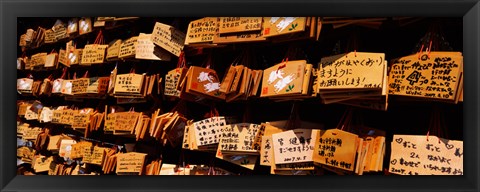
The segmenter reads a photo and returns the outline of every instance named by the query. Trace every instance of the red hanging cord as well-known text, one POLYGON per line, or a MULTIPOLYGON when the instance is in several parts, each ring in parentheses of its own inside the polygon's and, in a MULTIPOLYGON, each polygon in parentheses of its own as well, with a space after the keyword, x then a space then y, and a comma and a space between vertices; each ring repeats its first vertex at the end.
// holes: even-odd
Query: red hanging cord
POLYGON ((184 63, 184 51, 181 51, 180 55, 179 56, 178 62, 177 63, 177 67, 175 68, 181 68, 184 63))
POLYGON ((422 58, 421 57, 421 53, 423 52, 423 48, 424 46, 422 43, 422 45, 419 52, 418 53, 418 59, 422 58))
POLYGON ((430 58, 431 49, 432 45, 432 40, 430 40, 428 52, 428 56, 427 54, 428 58, 430 58))
POLYGON ((337 129, 338 129, 342 126, 341 130, 342 128, 343 130, 343 127, 344 121, 348 113, 348 108, 343 114, 338 124, 337 125, 337 129))
POLYGON ((60 79, 64 79, 66 75, 67 69, 67 67, 64 67, 63 70, 63 72, 60 78, 60 79))
POLYGON ((278 67, 276 71, 277 75, 279 73, 277 72, 281 69, 286 67, 286 63, 288 62, 288 57, 282 60, 282 62, 283 64, 278 67))
POLYGON ((103 37, 102 30, 100 30, 99 33, 98 33, 96 38, 94 44, 98 44, 102 43, 103 40, 102 39, 103 37))

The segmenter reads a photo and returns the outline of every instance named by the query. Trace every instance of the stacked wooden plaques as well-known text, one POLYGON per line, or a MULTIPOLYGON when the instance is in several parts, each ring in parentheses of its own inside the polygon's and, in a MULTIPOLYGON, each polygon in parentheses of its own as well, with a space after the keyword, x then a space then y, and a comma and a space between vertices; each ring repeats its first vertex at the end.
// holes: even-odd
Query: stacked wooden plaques
POLYGON ((30 59, 29 64, 31 69, 39 69, 45 66, 46 58, 48 54, 45 52, 40 52, 42 53, 38 53, 31 56, 30 59))
POLYGON ((313 151, 315 143, 315 139, 319 130, 313 129, 296 129, 280 132, 279 128, 271 127, 269 133, 267 133, 267 128, 265 133, 272 136, 262 138, 266 141, 264 154, 260 154, 267 156, 262 159, 265 160, 270 161, 271 171, 272 174, 280 173, 284 171, 299 170, 315 170, 313 163, 313 151), (270 131, 277 132, 273 134, 270 131), (271 148, 269 150, 265 148, 271 148))
POLYGON ((207 98, 217 100, 225 100, 225 94, 219 91, 220 87, 220 81, 216 72, 212 69, 195 66, 191 66, 187 72, 185 76, 185 81, 183 86, 181 82, 182 91, 180 95, 181 99, 183 93, 189 94, 194 97, 207 98))
POLYGON ((47 55, 46 54, 44 67, 48 69, 48 68, 52 69, 53 68, 57 68, 58 66, 59 54, 55 52, 57 51, 52 51, 52 52, 47 55))
POLYGON ((215 36, 218 32, 220 23, 220 18, 216 17, 206 17, 204 18, 192 21, 189 23, 187 32, 185 40, 185 45, 187 45, 191 47, 213 47, 217 45, 212 43, 214 40, 215 36))
POLYGON ((222 133, 220 138, 219 147, 223 154, 253 154, 258 155, 260 150, 260 144, 264 129, 261 125, 249 123, 242 123, 236 124, 227 125, 222 133))
POLYGON ((35 141, 34 142, 34 146, 37 151, 43 151, 47 149, 48 143, 48 137, 50 130, 48 128, 44 128, 41 133, 38 134, 35 141))
POLYGON ((51 108, 47 107, 44 107, 40 110, 39 115, 38 121, 42 123, 49 122, 51 122, 52 121, 53 111, 51 108))
POLYGON ((261 124, 263 131, 263 136, 261 137, 260 158, 259 164, 262 166, 270 166, 270 174, 289 174, 286 172, 290 172, 290 174, 294 171, 312 170, 314 166, 311 166, 309 162, 305 163, 299 163, 277 164, 275 163, 274 152, 273 140, 272 135, 286 131, 285 129, 280 128, 273 126, 279 123, 263 123, 261 124))
POLYGON ((79 35, 81 35, 89 33, 93 31, 92 23, 91 18, 87 17, 82 17, 78 22, 78 31, 79 35))
POLYGON ((184 117, 177 115, 174 120, 172 124, 167 122, 166 126, 164 129, 164 134, 166 138, 173 147, 175 147, 180 144, 182 143, 182 141, 184 130, 187 125, 193 124, 193 120, 188 120, 184 117))
POLYGON ((232 124, 225 126, 225 127, 220 137, 220 141, 217 150, 216 157, 225 161, 253 170, 257 161, 258 161, 259 157, 261 137, 263 134, 264 128, 265 127, 257 124, 245 123, 241 123, 239 124, 232 124))
POLYGON ((114 88, 113 95, 118 98, 142 98, 146 96, 147 86, 150 80, 150 78, 149 77, 147 81, 147 76, 142 74, 129 73, 127 74, 122 74, 116 75, 115 85, 114 88))
POLYGON ((67 26, 67 34, 70 36, 76 34, 78 34, 78 27, 79 29, 78 24, 78 18, 73 18, 69 20, 67 26))
POLYGON ((38 135, 43 132, 42 128, 38 127, 31 127, 24 129, 24 131, 22 137, 23 140, 29 140, 33 141, 37 139, 38 135))
POLYGON ((194 150, 207 151, 216 152, 218 149, 218 143, 220 142, 220 138, 225 129, 226 124, 225 117, 220 116, 216 116, 199 121, 195 122, 191 125, 187 125, 185 128, 183 147, 194 150))
POLYGON ((45 33, 45 29, 38 27, 37 30, 31 29, 27 29, 26 33, 20 36, 19 46, 24 47, 29 47, 34 48, 39 47, 43 42, 44 44, 45 33))
POLYGON ((40 115, 41 111, 44 106, 43 105, 41 102, 36 100, 28 107, 27 108, 25 114, 25 119, 30 120, 37 120, 38 122, 40 115))
POLYGON ((76 79, 74 79, 71 81, 72 85, 71 91, 71 95, 78 96, 86 95, 87 93, 87 89, 90 84, 90 78, 84 76, 84 77, 76 79))
POLYGON ((30 78, 20 78, 22 79, 17 79, 17 91, 22 94, 31 94, 32 92, 32 88, 34 80, 30 78))
MULTIPOLYGON (((144 82, 142 86, 142 91, 143 89, 142 95, 137 94, 133 94, 119 95, 114 93, 114 95, 117 99, 117 104, 122 104, 141 103, 146 103, 148 98, 154 98, 161 94, 160 92, 162 83, 162 78, 159 77, 159 74, 154 74, 152 75, 146 75, 145 78, 144 82)), ((117 84, 117 81, 114 83, 117 84)))
POLYGON ((80 159, 84 158, 84 155, 87 150, 85 150, 93 147, 93 145, 91 142, 85 141, 81 141, 76 143, 71 146, 70 158, 73 159, 80 159))
POLYGON ((167 113, 160 115, 160 109, 157 109, 152 116, 152 123, 151 121, 149 132, 151 137, 153 137, 159 140, 165 141, 163 136, 164 135, 163 132, 165 129, 167 122, 171 123, 171 119, 178 114, 168 113, 167 113))
POLYGON ((260 97, 268 97, 272 99, 279 100, 302 99, 311 97, 311 90, 313 81, 312 70, 312 64, 307 64, 305 60, 298 60, 296 61, 286 61, 273 66, 265 70, 263 75, 261 93, 260 97))
POLYGON ((156 45, 176 56, 179 57, 182 51, 185 44, 185 40, 186 36, 184 33, 177 29, 171 26, 161 23, 157 22, 154 27, 151 37, 151 41, 156 45))
POLYGON ((52 114, 52 118, 51 123, 56 124, 61 124, 62 118, 62 114, 63 114, 62 110, 66 107, 62 106, 60 106, 55 108, 54 107, 52 114))
POLYGON ((47 172, 49 171, 50 167, 50 166, 53 162, 53 156, 48 157, 41 155, 35 155, 32 161, 32 167, 36 173, 47 172))
POLYGON ((91 164, 96 165, 102 166, 108 150, 108 148, 96 146, 93 146, 89 147, 85 147, 84 150, 82 162, 91 164))
POLYGON ((87 129, 86 128, 85 136, 86 136, 90 135, 88 134, 94 131, 98 131, 100 128, 105 118, 105 112, 103 113, 95 111, 90 116, 90 123, 87 129))
POLYGON ((160 169, 162 164, 162 160, 160 158, 159 160, 155 160, 151 161, 152 162, 145 167, 145 175, 159 175, 160 173, 160 169))
POLYGON ((144 171, 144 166, 146 159, 147 154, 134 152, 131 152, 127 153, 121 153, 117 155, 117 159, 116 172, 117 175, 141 175, 144 171))
POLYGON ((193 168, 194 167, 188 166, 185 167, 173 164, 169 164, 163 163, 161 166, 160 172, 159 175, 179 175, 177 176, 186 175, 191 175, 191 172, 193 168))
POLYGON ((198 146, 196 145, 195 136, 193 125, 193 123, 191 124, 187 124, 184 129, 184 132, 182 142, 182 149, 193 150, 198 150, 198 146))
POLYGON ((170 61, 171 57, 170 53, 163 49, 159 47, 155 46, 151 39, 152 34, 148 34, 140 33, 138 37, 136 46, 135 51, 135 59, 151 60, 170 61))
POLYGON ((180 143, 184 133, 184 127, 192 123, 176 112, 172 112, 159 115, 159 109, 152 115, 152 122, 150 125, 150 136, 159 140, 164 144, 168 141, 172 146, 176 146, 180 143))
POLYGON ((132 130, 131 134, 134 134, 136 138, 137 142, 139 139, 143 139, 145 137, 147 129, 148 129, 151 118, 146 115, 142 115, 138 121, 134 129, 135 130, 132 130))
POLYGON ((353 173, 355 170, 358 145, 359 145, 358 139, 358 135, 337 129, 330 129, 326 130, 321 130, 317 132, 317 135, 314 141, 315 145, 314 146, 313 161, 326 169, 342 174, 344 172, 353 173))
POLYGON ((390 71, 388 85, 389 83, 388 93, 392 95, 397 95, 413 97, 444 102, 457 103, 462 95, 461 93, 463 89, 463 57, 461 52, 431 52, 429 53, 412 55, 400 58, 394 60, 390 71))
MULTIPOLYGON (((22 47, 26 47, 27 45, 27 40, 26 42, 27 37, 27 33, 20 35, 20 37, 19 41, 18 46, 22 47)), ((29 30, 31 30, 30 28, 29 30)), ((28 30, 27 31, 28 33, 28 30)))
MULTIPOLYGON (((48 175, 78 175, 78 170, 77 170, 80 165, 76 165, 70 166, 64 164, 60 164, 53 162, 52 162, 50 166, 50 168, 48 172, 48 175), (73 168, 76 167, 76 169, 73 168), (77 171, 76 173, 74 172, 77 171)), ((89 175, 95 175, 94 173, 93 173, 89 175)), ((82 174, 84 175, 88 175, 89 174, 82 174)))
POLYGON ((106 54, 106 49, 107 51, 108 45, 104 43, 103 33, 104 32, 100 31, 99 32, 96 39, 94 43, 92 44, 85 45, 81 58, 81 60, 80 64, 83 65, 100 64, 104 63, 106 54))
POLYGON ((358 142, 356 163, 355 170, 355 174, 362 175, 366 172, 379 172, 383 171, 383 162, 385 154, 386 148, 385 135, 385 131, 380 130, 367 127, 363 126, 358 129, 361 132, 358 134, 359 138, 357 141, 358 142))
POLYGON ((121 43, 118 55, 118 58, 123 59, 123 60, 128 58, 135 57, 136 53, 137 42, 138 36, 134 36, 127 39, 125 40, 121 43))
POLYGON ((62 83, 61 86, 60 93, 63 95, 73 95, 72 92, 72 87, 74 79, 65 79, 60 82, 62 83))
POLYGON ((237 100, 245 100, 249 97, 252 97, 257 95, 260 86, 260 82, 262 77, 263 71, 261 70, 254 70, 247 67, 243 65, 231 65, 228 70, 222 81, 219 91, 225 93, 227 102, 231 102, 237 100))
POLYGON ((218 28, 217 32, 214 37, 213 42, 215 44, 243 43, 248 42, 259 42, 267 40, 263 35, 262 31, 263 17, 220 17, 219 20, 218 28))
MULTIPOLYGON (((276 163, 275 157, 280 151, 276 152, 274 148, 272 135, 282 133, 282 134, 276 136, 288 135, 293 136, 292 133, 283 133, 288 130, 292 131, 292 127, 295 135, 299 134, 299 137, 291 137, 293 143, 295 141, 300 142, 300 138, 303 142, 307 142, 307 139, 310 138, 308 142, 312 143, 311 137, 302 136, 302 134, 308 135, 309 132, 316 131, 323 128, 323 125, 304 121, 299 121, 296 123, 292 123, 292 120, 285 120, 283 121, 267 122, 261 124, 263 131, 263 136, 261 137, 260 158, 259 164, 262 166, 270 166, 270 173, 278 175, 286 175, 299 174, 303 175, 308 174, 321 174, 319 173, 314 173, 318 171, 311 161, 307 162, 276 163), (309 131, 301 132, 305 129, 309 131), (297 127, 302 127, 300 128, 294 129, 297 127), (315 171, 311 173, 311 171, 315 171)), ((305 151, 297 153, 299 154, 310 154, 309 149, 305 148, 305 151)), ((284 139, 280 141, 285 142, 284 139)))
POLYGON ((48 78, 45 78, 42 83, 39 90, 39 95, 42 96, 49 96, 51 95, 53 86, 52 79, 48 78))
POLYGON ((178 88, 180 87, 181 79, 183 79, 185 76, 187 72, 187 68, 184 67, 180 68, 177 67, 177 68, 170 71, 166 74, 165 78, 165 82, 164 95, 174 97, 180 97, 180 95, 181 91, 178 88))
MULTIPOLYGON (((75 45, 74 45, 72 41, 70 41, 66 43, 65 55, 66 57, 66 63, 63 64, 66 65, 68 67, 76 65, 80 65, 82 63, 83 55, 83 49, 77 49, 75 45)), ((92 55, 91 53, 89 57, 93 56, 92 55)), ((85 63, 85 65, 88 65, 88 63, 85 63)))
POLYGON ((54 151, 58 150, 58 146, 59 142, 58 142, 61 137, 61 135, 54 137, 50 135, 51 133, 49 129, 47 127, 42 134, 41 132, 38 136, 36 142, 35 140, 36 149, 44 151, 47 150, 51 151, 56 150, 54 151))
MULTIPOLYGON (((120 112, 112 110, 112 112, 105 115, 101 113, 97 115, 96 125, 104 121, 104 130, 103 130, 105 134, 109 134, 129 136, 134 136, 137 138, 143 137, 142 132, 148 125, 150 121, 149 117, 140 112, 126 111, 128 112, 120 112)), ((97 128, 93 130, 99 130, 97 128)))
POLYGON ((118 152, 116 149, 108 149, 105 156, 102 168, 102 170, 104 173, 105 174, 109 174, 116 170, 115 169, 115 168, 117 164, 117 157, 119 153, 118 152))
POLYGON ((263 27, 263 36, 265 37, 269 37, 283 35, 288 34, 305 31, 305 27, 307 18, 305 17, 266 17, 264 18, 263 27))
POLYGON ((317 80, 314 88, 320 96, 323 103, 327 104, 340 102, 345 104, 363 107, 369 106, 361 103, 368 103, 368 101, 381 106, 378 109, 386 110, 387 104, 387 96, 386 91, 387 87, 387 66, 384 53, 349 52, 349 53, 326 57, 321 59, 317 73, 317 80))
POLYGON ((190 169, 190 175, 234 175, 234 173, 232 173, 223 169, 217 167, 213 167, 202 165, 190 165, 190 167, 194 167, 190 169))
POLYGON ((388 169, 390 173, 398 175, 463 175, 464 166, 463 165, 463 141, 453 140, 446 139, 431 135, 394 135, 391 144, 391 155, 388 169))
POLYGON ((229 82, 224 82, 225 87, 226 86, 231 88, 225 92, 227 94, 226 101, 229 102, 240 96, 245 94, 246 84, 247 79, 250 80, 250 79, 247 73, 249 72, 248 68, 242 65, 236 65, 238 66, 234 66, 235 71, 234 76, 230 84, 227 83, 229 82))
POLYGON ((56 24, 52 27, 56 41, 59 41, 68 38, 67 27, 62 21, 58 20, 57 20, 56 24))
POLYGON ((142 124, 143 127, 143 113, 141 112, 128 111, 126 112, 119 112, 113 113, 111 113, 115 115, 114 131, 113 132, 114 135, 126 135, 130 136, 134 133, 138 123, 142 124))
POLYGON ((17 103, 17 112, 18 110, 17 115, 20 116, 25 116, 25 114, 27 110, 31 105, 32 101, 20 101, 18 102, 17 103))
POLYGON ((114 39, 116 40, 112 40, 109 44, 107 50, 106 60, 109 61, 113 61, 118 60, 119 53, 122 42, 122 40, 120 39, 114 39))
POLYGON ((59 156, 62 157, 67 160, 68 159, 70 159, 71 152, 72 146, 73 145, 77 143, 78 142, 70 138, 68 139, 62 139, 60 142, 59 152, 59 156))
MULTIPOLYGON (((184 130, 182 147, 183 149, 192 150, 199 150, 196 139, 197 135, 196 131, 195 132, 195 127, 192 121, 187 121, 187 123, 183 130, 184 130)), ((225 125, 228 126, 228 124, 235 124, 236 120, 234 118, 230 117, 222 117, 225 121, 225 125)), ((213 128, 212 128, 216 135, 218 132, 218 126, 217 129, 213 128)), ((215 149, 217 152, 217 159, 218 157, 218 152, 221 152, 218 147, 215 149)), ((202 121, 198 121, 196 125, 200 125, 202 121)), ((221 125, 223 119, 219 119, 220 121, 219 125, 221 125)), ((221 128, 220 127, 220 132, 221 132, 226 129, 221 128)), ((218 134, 216 138, 221 137, 221 133, 218 137, 218 134)), ((203 132, 200 133, 199 136, 203 135, 203 132)), ((209 150, 213 152, 213 149, 209 149, 209 150)), ((203 127, 204 126, 199 127, 202 129, 203 127)), ((202 147, 203 150, 206 147, 202 147)), ((200 131, 201 130, 196 130, 198 131, 200 131)))
POLYGON ((96 114, 96 113, 93 109, 89 108, 85 108, 87 109, 76 110, 74 111, 71 123, 71 127, 75 130, 79 130, 84 131, 86 137, 87 136, 88 136, 89 131, 94 127, 90 128, 92 116, 96 114))
POLYGON ((17 148, 17 158, 22 159, 20 160, 26 163, 30 163, 31 164, 33 159, 36 152, 34 149, 24 146, 17 148))
POLYGON ((21 123, 17 125, 17 137, 20 137, 21 138, 24 133, 24 130, 29 128, 30 125, 27 123, 21 123))
POLYGON ((30 47, 35 48, 37 48, 43 45, 45 36, 45 29, 41 27, 38 27, 34 34, 32 41, 30 43, 30 47))
POLYGON ((24 65, 24 69, 27 70, 32 70, 31 63, 30 61, 32 60, 30 58, 32 57, 25 56, 23 59, 24 65))
POLYGON ((89 79, 89 84, 86 89, 86 95, 89 97, 104 97, 106 94, 108 85, 110 78, 108 77, 92 77, 90 78, 89 79))
POLYGON ((17 58, 17 70, 24 70, 25 68, 25 63, 28 58, 27 59, 26 55, 24 55, 22 56, 17 58))
POLYGON ((108 108, 108 106, 107 105, 105 112, 106 113, 104 121, 104 128, 103 130, 105 134, 113 134, 115 129, 116 123, 116 112, 120 112, 124 110, 118 106, 108 108), (109 111, 111 112, 108 112, 109 111))
MULTIPOLYGON (((176 90, 180 91, 179 95, 180 99, 181 99, 207 105, 211 104, 211 101, 208 100, 208 98, 213 98, 215 97, 210 97, 205 94, 194 93, 190 89, 192 88, 199 89, 198 82, 193 82, 195 78, 192 74, 194 67, 198 70, 204 69, 209 72, 214 72, 213 70, 205 68, 193 66, 189 67, 185 73, 185 57, 183 53, 182 53, 179 60, 179 64, 176 69, 169 74, 170 78, 170 81, 168 85, 166 83, 165 86, 169 86, 168 93, 175 97, 178 92, 176 90), (180 75, 179 79, 180 78, 175 91, 174 82, 174 77, 180 75), (191 86, 187 88, 188 84, 191 86)), ((217 85, 219 83, 216 77, 216 73, 212 73, 211 78, 210 75, 207 82, 205 79, 197 79, 198 81, 202 81, 202 84, 209 84, 211 88, 218 88, 217 85)), ((223 99, 225 95, 217 91, 211 91, 215 94, 213 95, 220 97, 216 99, 223 99)), ((199 90, 202 91, 202 89, 199 90)))
POLYGON ((270 40, 275 43, 277 42, 294 41, 309 39, 314 39, 318 40, 322 27, 322 21, 317 17, 264 17, 263 31, 264 37, 266 37, 270 40))
POLYGON ((44 43, 47 44, 55 43, 57 40, 55 36, 55 34, 53 30, 54 29, 49 29, 45 31, 45 36, 44 43))
POLYGON ((34 81, 32 85, 32 95, 36 97, 40 96, 40 89, 43 81, 37 80, 38 81, 34 81))
POLYGON ((70 125, 70 126, 74 123, 74 119, 75 115, 80 111, 76 108, 74 109, 64 109, 62 112, 62 119, 61 123, 65 125, 70 125))

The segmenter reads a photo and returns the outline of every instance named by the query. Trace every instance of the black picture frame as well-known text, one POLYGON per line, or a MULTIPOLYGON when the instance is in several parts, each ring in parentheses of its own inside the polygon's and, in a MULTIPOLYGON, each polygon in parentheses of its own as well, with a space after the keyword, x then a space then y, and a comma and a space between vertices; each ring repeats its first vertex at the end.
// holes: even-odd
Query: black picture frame
POLYGON ((0 65, 1 80, 0 93, 0 123, 0 185, 1 191, 144 191, 310 191, 479 191, 479 122, 479 78, 480 53, 480 4, 478 0, 421 0, 411 1, 389 0, 314 0, 290 0, 286 1, 272 0, 247 1, 181 0, 172 1, 128 0, 81 1, 77 0, 42 0, 36 1, 20 0, 2 1, 0 5, 1 19, 0 25, 1 35, 0 40, 2 44, 0 54, 2 61, 0 65), (463 49, 465 73, 464 110, 464 160, 465 172, 464 176, 412 176, 408 177, 396 176, 335 176, 317 177, 295 176, 252 176, 234 177, 185 176, 181 177, 169 176, 149 177, 123 176, 16 176, 15 124, 16 114, 15 69, 17 45, 17 35, 16 27, 17 17, 67 17, 90 16, 135 16, 144 17, 155 16, 159 17, 168 16, 272 16, 289 15, 308 16, 393 16, 463 17, 463 49))

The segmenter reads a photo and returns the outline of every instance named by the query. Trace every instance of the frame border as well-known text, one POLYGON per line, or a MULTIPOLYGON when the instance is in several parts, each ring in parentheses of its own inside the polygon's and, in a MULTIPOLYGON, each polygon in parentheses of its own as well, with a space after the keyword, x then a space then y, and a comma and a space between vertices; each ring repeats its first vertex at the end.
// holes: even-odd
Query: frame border
POLYGON ((207 0, 196 1, 190 0, 166 0, 162 1, 144 0, 137 1, 131 0, 73 1, 61 0, 6 0, 0 2, 1 21, 0 26, 2 33, 0 37, 1 46, 0 55, 3 62, 0 66, 1 77, 0 96, 1 123, 0 134, 0 191, 133 191, 210 191, 214 190, 227 191, 293 191, 419 191, 479 191, 479 137, 479 80, 480 72, 478 66, 480 62, 480 5, 479 0, 423 0, 411 1, 389 0, 319 0, 283 1, 277 0, 243 1, 239 0, 231 1, 207 0), (16 69, 13 64, 16 59, 17 38, 16 23, 18 17, 43 17, 47 16, 64 17, 92 16, 105 15, 146 17, 151 16, 161 17, 166 16, 220 16, 227 15, 250 16, 268 16, 285 13, 301 16, 321 15, 336 16, 424 16, 463 17, 463 51, 465 67, 464 124, 464 166, 468 168, 464 176, 449 177, 435 176, 406 177, 396 176, 367 176, 361 177, 341 176, 308 177, 302 176, 277 176, 217 177, 213 179, 206 176, 162 177, 114 176, 81 177, 49 176, 17 176, 14 165, 16 160, 15 139, 15 111, 16 96, 15 89, 16 69))

